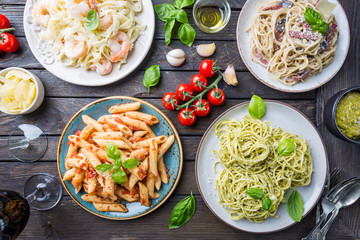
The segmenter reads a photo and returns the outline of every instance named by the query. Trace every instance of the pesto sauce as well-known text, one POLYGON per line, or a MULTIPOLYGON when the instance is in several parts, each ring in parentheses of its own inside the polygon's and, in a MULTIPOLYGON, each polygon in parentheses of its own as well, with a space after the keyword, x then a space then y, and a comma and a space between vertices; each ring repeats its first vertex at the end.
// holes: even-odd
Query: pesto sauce
POLYGON ((360 136, 360 92, 348 92, 345 96, 341 98, 337 106, 336 113, 336 122, 340 130, 343 134, 349 138, 354 139, 358 139, 360 136))

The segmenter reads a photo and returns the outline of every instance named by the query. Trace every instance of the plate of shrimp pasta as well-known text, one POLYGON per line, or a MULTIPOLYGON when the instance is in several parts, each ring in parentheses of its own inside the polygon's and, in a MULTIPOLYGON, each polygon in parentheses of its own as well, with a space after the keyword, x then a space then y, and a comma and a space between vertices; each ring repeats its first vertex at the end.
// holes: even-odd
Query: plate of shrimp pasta
POLYGON ((105 218, 116 220, 128 220, 143 216, 155 210, 169 198, 179 181, 183 164, 182 148, 179 136, 175 128, 168 118, 157 108, 145 101, 130 97, 108 97, 89 104, 76 113, 64 129, 59 143, 57 161, 59 174, 65 188, 73 200, 86 210, 95 215, 105 218))
POLYGON ((219 116, 209 127, 202 138, 197 151, 195 166, 195 172, 197 184, 203 199, 208 207, 220 220, 237 229, 254 233, 265 233, 279 231, 294 225, 297 221, 293 220, 287 210, 289 196, 297 191, 303 202, 302 219, 310 212, 320 198, 326 181, 328 161, 324 143, 318 131, 312 122, 301 112, 289 105, 278 101, 266 100, 266 114, 260 119, 256 119, 249 115, 249 101, 234 106, 219 116), (263 196, 260 197, 254 196, 254 191, 263 196))
POLYGON ((237 30, 237 41, 240 54, 244 63, 254 76, 263 83, 275 89, 286 92, 305 92, 318 88, 333 78, 342 66, 346 58, 350 44, 350 35, 349 24, 345 12, 340 3, 336 0, 247 0, 239 16, 237 30))
POLYGON ((43 67, 62 80, 78 85, 89 86, 100 86, 110 84, 124 78, 138 67, 145 58, 152 44, 155 26, 155 21, 152 2, 140 0, 27 0, 24 15, 24 28, 27 41, 33 54, 43 67))

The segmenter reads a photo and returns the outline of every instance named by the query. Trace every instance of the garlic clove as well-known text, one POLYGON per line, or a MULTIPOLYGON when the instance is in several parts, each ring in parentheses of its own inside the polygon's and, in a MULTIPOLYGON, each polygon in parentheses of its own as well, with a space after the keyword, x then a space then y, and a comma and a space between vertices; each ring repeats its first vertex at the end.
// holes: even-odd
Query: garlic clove
POLYGON ((175 67, 179 67, 180 66, 184 63, 185 59, 185 52, 183 50, 179 49, 174 49, 166 54, 166 58, 170 65, 175 67))
POLYGON ((212 44, 202 44, 197 46, 196 49, 199 55, 203 57, 207 57, 212 56, 216 49, 215 43, 210 43, 212 44))
POLYGON ((226 69, 224 75, 224 81, 229 85, 236 86, 238 84, 238 80, 237 79, 235 70, 233 66, 234 65, 229 65, 226 69))

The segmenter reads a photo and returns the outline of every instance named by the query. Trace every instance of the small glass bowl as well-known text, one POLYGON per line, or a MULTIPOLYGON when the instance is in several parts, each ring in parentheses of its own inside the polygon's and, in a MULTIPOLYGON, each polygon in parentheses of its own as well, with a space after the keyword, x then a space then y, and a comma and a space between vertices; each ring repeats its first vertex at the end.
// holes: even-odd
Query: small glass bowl
POLYGON ((210 33, 215 33, 221 31, 228 23, 230 19, 231 13, 231 9, 229 4, 227 0, 196 0, 196 1, 193 7, 193 16, 195 23, 199 29, 205 32, 210 33), (222 23, 210 28, 206 26, 205 26, 196 18, 198 11, 201 7, 206 7, 216 7, 220 8, 223 14, 222 23))

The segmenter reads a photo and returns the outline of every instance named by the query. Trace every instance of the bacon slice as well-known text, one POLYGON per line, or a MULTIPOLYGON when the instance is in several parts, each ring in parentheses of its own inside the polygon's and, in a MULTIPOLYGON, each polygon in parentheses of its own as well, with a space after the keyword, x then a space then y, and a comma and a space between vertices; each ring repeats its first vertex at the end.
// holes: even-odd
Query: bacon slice
POLYGON ((256 48, 255 49, 255 55, 258 59, 258 60, 262 62, 263 64, 268 65, 268 61, 264 58, 260 51, 256 48))
POLYGON ((293 3, 289 1, 284 0, 280 2, 277 5, 266 7, 262 9, 263 11, 276 10, 283 8, 291 8, 293 4, 293 3))
POLYGON ((335 31, 337 27, 337 24, 333 23, 331 23, 329 27, 328 33, 327 33, 326 37, 326 41, 327 47, 326 45, 325 51, 329 51, 333 41, 334 35, 335 37, 335 31))
POLYGON ((310 74, 312 70, 310 69, 308 69, 308 70, 304 72, 304 70, 299 72, 298 75, 296 75, 292 76, 292 80, 298 82, 305 80, 310 74))

